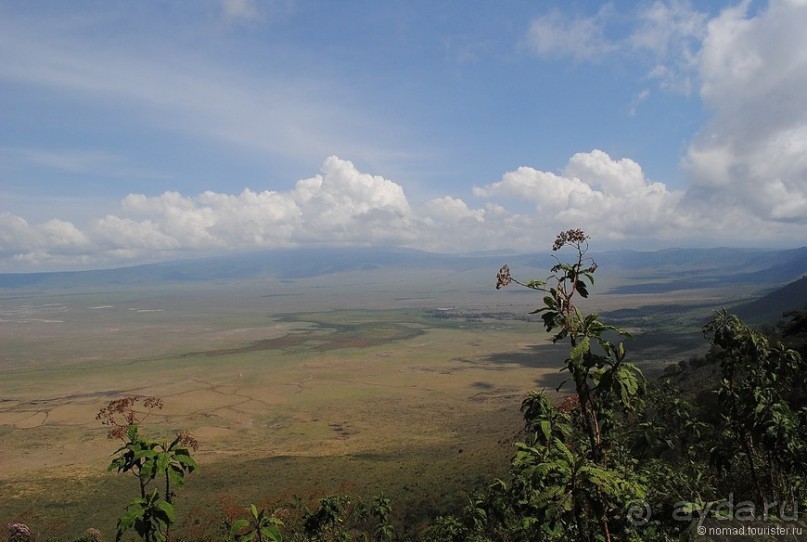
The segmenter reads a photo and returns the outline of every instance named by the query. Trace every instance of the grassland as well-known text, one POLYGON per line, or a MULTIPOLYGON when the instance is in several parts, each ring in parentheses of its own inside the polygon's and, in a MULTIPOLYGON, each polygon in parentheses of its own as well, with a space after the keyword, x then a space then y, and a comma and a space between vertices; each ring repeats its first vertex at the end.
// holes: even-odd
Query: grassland
MULTIPOLYGON (((200 471, 193 474, 180 500, 180 513, 190 531, 210 520, 210 510, 296 496, 307 500, 334 493, 369 495, 385 490, 410 522, 462 503, 468 489, 504 473, 520 423, 518 405, 530 388, 554 388, 562 379, 557 370, 565 356, 564 347, 552 345, 536 323, 512 317, 526 314, 536 300, 534 296, 483 290, 476 276, 411 276, 390 280, 353 274, 317 279, 58 292, 16 292, 0 298, 0 522, 23 519, 43 531, 75 537, 90 525, 112 533, 116 516, 134 495, 134 480, 103 472, 116 446, 94 417, 110 400, 129 395, 160 396, 166 406, 147 421, 149 432, 168 436, 180 429, 189 429, 200 442, 200 471)), ((592 309, 611 311, 638 330, 682 326, 698 319, 706 306, 679 292, 674 296, 603 296, 592 309), (679 308, 654 321, 648 308, 661 304, 679 308)), ((645 365, 651 369, 667 356, 680 356, 693 345, 671 352, 659 350, 661 342, 647 339, 654 350, 645 365)))

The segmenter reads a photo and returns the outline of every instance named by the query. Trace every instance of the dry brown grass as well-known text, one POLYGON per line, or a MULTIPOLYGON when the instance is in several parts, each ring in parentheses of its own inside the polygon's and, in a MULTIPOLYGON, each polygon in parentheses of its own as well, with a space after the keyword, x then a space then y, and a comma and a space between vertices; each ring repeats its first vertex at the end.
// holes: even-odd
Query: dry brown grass
POLYGON ((103 474, 117 443, 108 441, 94 414, 110 400, 131 394, 162 397, 165 407, 147 420, 149 434, 170 436, 175 429, 189 429, 202 444, 196 456, 201 465, 184 492, 188 503, 213 505, 224 494, 236 495, 242 505, 288 494, 313 495, 339 491, 347 484, 365 494, 383 490, 412 509, 427 510, 455 500, 476 480, 502 474, 519 424, 518 402, 543 374, 554 378, 560 359, 548 359, 544 369, 522 363, 526 352, 546 339, 536 327, 519 321, 504 327, 501 322, 475 323, 437 321, 415 309, 332 311, 279 319, 253 298, 239 297, 206 313, 198 310, 202 300, 175 294, 176 300, 131 301, 121 306, 95 295, 64 300, 59 322, 16 323, 0 326, 0 340, 4 345, 0 366, 0 481, 5 499, 0 504, 0 521, 29 520, 58 532, 78 534, 93 524, 109 530, 135 487, 124 477, 103 474), (130 311, 128 305, 151 307, 155 312, 130 311))

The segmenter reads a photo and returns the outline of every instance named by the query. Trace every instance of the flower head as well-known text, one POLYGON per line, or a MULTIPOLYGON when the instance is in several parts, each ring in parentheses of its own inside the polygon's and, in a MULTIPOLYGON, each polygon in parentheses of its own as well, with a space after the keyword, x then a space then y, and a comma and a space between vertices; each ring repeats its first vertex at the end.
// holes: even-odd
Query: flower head
POLYGON ((20 523, 8 523, 6 526, 8 533, 8 542, 30 542, 32 538, 30 528, 26 524, 20 523))
POLYGON ((196 451, 198 450, 199 445, 198 440, 194 437, 187 431, 183 431, 177 435, 178 439, 178 442, 196 451))
POLYGON ((578 246, 585 244, 590 237, 586 235, 582 229, 577 228, 564 231, 559 233, 553 245, 553 251, 556 251, 567 245, 578 246))
POLYGON ((497 290, 508 285, 512 280, 510 270, 508 265, 503 265, 497 274, 497 281, 496 288, 497 290))

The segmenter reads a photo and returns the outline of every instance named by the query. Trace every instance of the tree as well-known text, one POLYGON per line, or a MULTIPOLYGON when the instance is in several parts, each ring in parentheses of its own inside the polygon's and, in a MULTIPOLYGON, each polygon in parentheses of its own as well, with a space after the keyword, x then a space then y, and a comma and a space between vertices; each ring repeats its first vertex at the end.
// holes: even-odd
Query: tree
POLYGON ((173 499, 176 489, 184 486, 185 476, 196 469, 197 465, 190 455, 189 447, 196 451, 198 443, 188 432, 181 432, 170 442, 150 439, 141 435, 140 428, 143 421, 154 411, 162 408, 162 401, 154 397, 143 398, 142 405, 145 411, 136 409, 141 397, 131 396, 112 401, 95 417, 110 428, 107 437, 120 439, 124 444, 114 452, 115 456, 107 469, 123 473, 131 473, 137 479, 140 497, 127 504, 125 514, 118 520, 116 540, 120 540, 125 532, 132 529, 146 542, 165 542, 168 538, 171 525, 176 521, 173 499), (156 486, 159 479, 164 487, 162 495, 156 486))
POLYGON ((596 313, 584 315, 577 305, 577 298, 587 298, 598 266, 588 254, 589 238, 580 228, 560 232, 554 243, 553 252, 571 249, 574 257, 567 264, 556 258, 547 280, 518 281, 512 275, 508 265, 502 266, 497 275, 497 290, 512 283, 545 293, 542 305, 532 313, 541 315, 545 329, 554 333, 553 342, 569 340, 570 351, 562 369, 568 372, 575 391, 573 406, 570 412, 560 412, 543 393, 533 393, 522 406, 527 428, 532 431, 531 442, 517 444, 518 450, 512 464, 514 477, 512 488, 525 532, 542 539, 611 540, 616 524, 621 532, 629 527, 618 519, 628 501, 644 498, 646 490, 636 474, 635 463, 627 456, 618 430, 626 416, 636 413, 643 405, 644 378, 640 370, 627 360, 623 342, 613 342, 614 338, 630 335, 601 321, 596 313))
POLYGON ((759 505, 770 503, 789 503, 788 511, 798 510, 799 496, 807 477, 807 407, 796 408, 790 400, 791 392, 797 382, 801 382, 807 367, 797 351, 785 347, 778 339, 770 340, 758 331, 751 329, 736 316, 722 309, 704 328, 704 334, 716 349, 713 354, 720 364, 720 383, 716 390, 722 421, 721 438, 712 450, 712 463, 728 474, 739 473, 732 481, 732 486, 740 491, 749 490, 759 505), (738 456, 745 464, 745 469, 732 469, 738 456), (726 453, 733 448, 728 443, 739 443, 740 453, 726 453), (746 479, 750 484, 750 488, 744 488, 746 479))

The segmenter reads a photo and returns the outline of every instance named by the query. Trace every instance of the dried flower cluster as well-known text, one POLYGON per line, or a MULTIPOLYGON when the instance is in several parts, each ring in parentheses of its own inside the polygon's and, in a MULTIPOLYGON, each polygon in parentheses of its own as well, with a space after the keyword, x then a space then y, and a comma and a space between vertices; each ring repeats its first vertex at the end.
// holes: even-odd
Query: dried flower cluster
POLYGON ((564 246, 570 245, 578 247, 586 243, 590 237, 585 234, 582 229, 576 228, 578 229, 572 229, 559 233, 553 245, 553 251, 559 250, 564 246))
POLYGON ((103 538, 101 533, 98 529, 90 528, 86 530, 84 537, 87 541, 94 542, 103 542, 103 538))
MULTIPOLYGON (((588 249, 588 241, 590 238, 581 228, 567 230, 559 233, 554 242, 552 250, 557 251, 566 246, 576 248, 580 257, 577 269, 582 272, 592 273, 596 271, 598 265, 590 258, 583 258, 588 249), (587 268, 583 269, 581 264, 586 261, 590 261, 591 265, 587 268)), ((525 284, 520 282, 512 277, 510 269, 508 265, 503 265, 497 274, 496 290, 507 286, 513 282, 530 288, 539 289, 544 289, 535 285, 540 281, 532 281, 525 284)), ((560 261, 549 270, 553 274, 563 269, 564 265, 560 261)))
POLYGON ((8 532, 8 542, 30 542, 32 539, 32 535, 30 529, 26 524, 20 523, 9 523, 5 525, 8 532))
POLYGON ((161 399, 154 397, 147 397, 129 396, 124 398, 111 401, 106 407, 100 410, 96 417, 104 425, 109 426, 107 437, 111 439, 119 439, 124 440, 129 427, 136 423, 141 423, 155 409, 160 410, 163 405, 161 399), (142 406, 147 410, 141 411, 136 409, 136 405, 142 398, 142 406))
POLYGON ((198 440, 191 435, 188 431, 183 431, 177 435, 178 441, 181 444, 192 449, 192 450, 197 451, 199 446, 198 440))
POLYGON ((510 284, 512 280, 510 269, 508 265, 503 265, 497 274, 497 281, 496 288, 497 290, 510 284))

